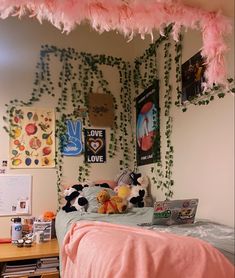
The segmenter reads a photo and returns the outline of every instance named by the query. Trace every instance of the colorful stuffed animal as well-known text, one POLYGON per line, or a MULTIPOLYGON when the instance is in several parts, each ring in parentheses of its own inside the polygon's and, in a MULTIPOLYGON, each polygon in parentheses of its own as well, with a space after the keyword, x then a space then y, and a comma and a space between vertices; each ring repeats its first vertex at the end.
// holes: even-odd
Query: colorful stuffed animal
POLYGON ((55 214, 55 213, 51 211, 47 211, 45 212, 44 212, 43 216, 42 216, 44 221, 49 221, 54 220, 56 215, 55 214))
POLYGON ((117 196, 113 196, 111 197, 108 191, 104 189, 97 194, 97 200, 100 205, 98 208, 98 213, 104 214, 108 214, 121 213, 125 211, 127 207, 125 203, 124 204, 123 199, 117 196))
POLYGON ((123 199, 123 202, 124 200, 127 204, 128 201, 127 201, 131 193, 131 186, 129 185, 124 184, 120 185, 114 188, 115 193, 116 191, 117 196, 118 196, 123 199))

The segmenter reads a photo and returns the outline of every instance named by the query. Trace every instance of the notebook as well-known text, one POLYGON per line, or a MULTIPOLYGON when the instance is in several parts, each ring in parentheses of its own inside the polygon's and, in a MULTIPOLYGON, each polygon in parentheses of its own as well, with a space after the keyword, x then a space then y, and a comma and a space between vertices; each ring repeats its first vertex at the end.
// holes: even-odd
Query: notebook
POLYGON ((199 200, 197 199, 186 199, 182 200, 176 200, 156 201, 154 204, 154 210, 153 214, 152 223, 154 225, 170 225, 189 224, 194 223, 197 208, 199 200))

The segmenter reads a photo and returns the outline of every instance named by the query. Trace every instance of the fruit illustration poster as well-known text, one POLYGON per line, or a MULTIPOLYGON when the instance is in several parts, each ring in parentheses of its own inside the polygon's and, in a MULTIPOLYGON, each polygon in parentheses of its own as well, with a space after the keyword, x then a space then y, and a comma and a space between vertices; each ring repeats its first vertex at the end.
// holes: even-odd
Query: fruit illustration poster
POLYGON ((10 161, 9 166, 12 168, 50 168, 55 167, 55 118, 53 109, 34 108, 22 107, 17 108, 12 108, 12 117, 10 121, 10 161))
POLYGON ((153 85, 149 87, 141 94, 137 97, 136 102, 136 132, 137 164, 139 166, 149 164, 156 162, 160 160, 160 124, 159 117, 160 113, 159 102, 159 87, 157 79, 153 84, 153 85))
POLYGON ((104 163, 106 160, 106 144, 105 139, 106 141, 105 130, 103 129, 85 129, 85 161, 89 163, 104 163))

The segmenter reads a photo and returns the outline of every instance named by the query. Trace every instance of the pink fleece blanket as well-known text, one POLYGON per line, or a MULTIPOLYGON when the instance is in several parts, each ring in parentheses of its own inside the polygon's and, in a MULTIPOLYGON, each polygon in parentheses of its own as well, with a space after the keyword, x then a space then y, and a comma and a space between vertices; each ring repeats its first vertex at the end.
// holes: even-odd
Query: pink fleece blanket
POLYGON ((157 278, 234 278, 234 267, 222 254, 209 244, 201 240, 189 237, 185 237, 172 234, 153 231, 137 228, 101 222, 94 222, 82 221, 72 226, 70 230, 65 237, 62 249, 62 278, 69 278, 157 278))

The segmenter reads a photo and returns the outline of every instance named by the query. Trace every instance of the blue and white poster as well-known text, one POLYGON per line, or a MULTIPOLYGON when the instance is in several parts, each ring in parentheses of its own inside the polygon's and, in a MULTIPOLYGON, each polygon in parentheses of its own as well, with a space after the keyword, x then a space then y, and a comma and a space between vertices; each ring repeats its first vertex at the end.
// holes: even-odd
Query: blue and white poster
POLYGON ((85 161, 89 163, 104 163, 106 160, 106 144, 105 139, 106 141, 105 130, 103 129, 85 129, 85 161))
POLYGON ((79 155, 83 152, 82 135, 82 124, 81 120, 71 121, 73 120, 67 120, 66 122, 67 128, 67 132, 65 142, 66 142, 63 148, 63 154, 66 156, 75 156, 79 155))

